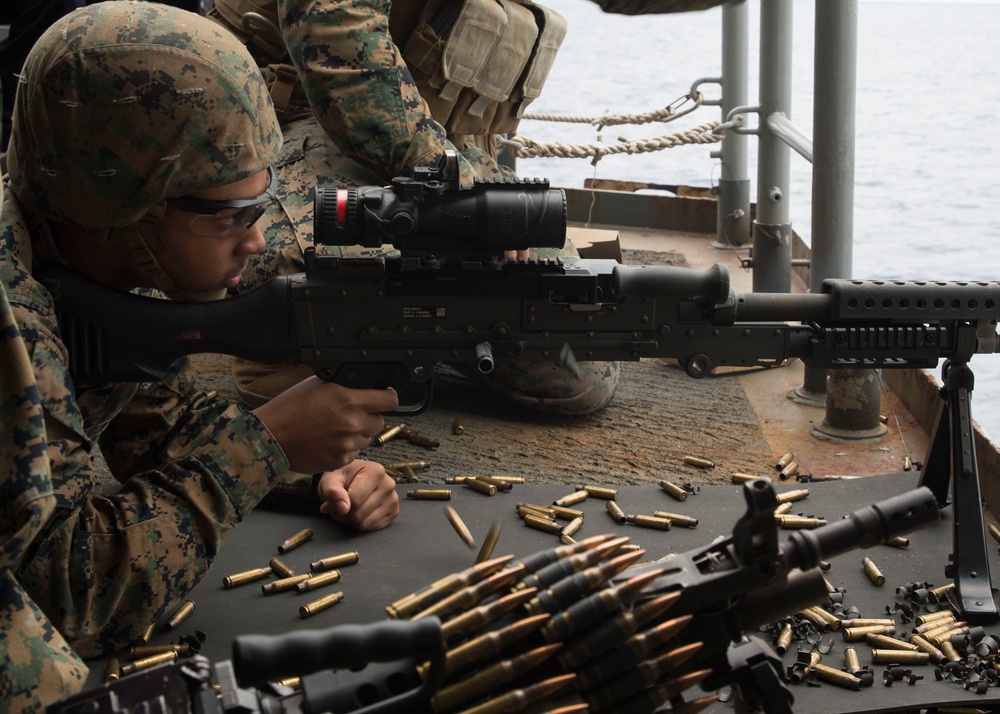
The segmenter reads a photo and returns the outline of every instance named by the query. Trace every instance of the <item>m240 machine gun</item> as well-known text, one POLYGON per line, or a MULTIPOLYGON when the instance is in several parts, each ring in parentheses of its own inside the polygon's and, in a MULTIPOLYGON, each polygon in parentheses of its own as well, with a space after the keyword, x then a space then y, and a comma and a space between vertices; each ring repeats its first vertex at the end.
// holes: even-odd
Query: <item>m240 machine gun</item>
POLYGON ((200 352, 228 354, 253 360, 302 362, 323 379, 358 388, 396 388, 402 413, 419 413, 431 403, 433 364, 440 362, 472 364, 486 374, 503 361, 558 361, 572 369, 577 360, 627 360, 674 357, 692 377, 703 377, 719 366, 775 366, 795 357, 814 368, 934 368, 944 359, 942 403, 921 479, 945 507, 951 485, 955 504, 955 551, 947 575, 956 579, 960 609, 968 620, 984 622, 1000 619, 991 590, 969 399, 974 377, 967 364, 974 354, 997 352, 1000 282, 826 280, 817 294, 734 294, 724 264, 702 271, 676 267, 621 265, 614 261, 569 257, 541 260, 502 260, 504 250, 564 245, 567 225, 565 194, 542 181, 477 182, 472 188, 460 188, 453 156, 448 156, 436 167, 416 170, 414 177, 396 179, 390 187, 316 188, 315 237, 317 244, 396 246, 399 257, 339 258, 307 250, 304 273, 285 276, 238 297, 206 303, 183 303, 140 297, 92 284, 70 271, 50 266, 36 271, 56 299, 63 339, 68 346, 72 373, 79 383, 146 380, 162 376, 179 357, 200 352))
POLYGON ((791 713, 792 696, 781 677, 781 661, 768 644, 748 632, 828 598, 819 561, 859 548, 868 548, 937 520, 937 500, 926 487, 884 500, 816 530, 794 532, 780 545, 774 512, 778 502, 770 481, 762 478, 743 485, 747 509, 728 538, 642 566, 632 565, 645 551, 615 554, 627 537, 597 536, 519 559, 509 556, 492 559, 445 578, 393 603, 388 609, 393 621, 271 636, 243 635, 235 639, 232 660, 211 665, 204 657, 131 675, 48 708, 48 714, 118 714, 153 711, 213 714, 356 712, 360 714, 536 711, 645 713, 670 704, 670 711, 696 712, 715 696, 684 700, 686 691, 698 685, 707 692, 731 684, 739 712, 791 713), (302 690, 295 692, 270 682, 299 676, 302 690))

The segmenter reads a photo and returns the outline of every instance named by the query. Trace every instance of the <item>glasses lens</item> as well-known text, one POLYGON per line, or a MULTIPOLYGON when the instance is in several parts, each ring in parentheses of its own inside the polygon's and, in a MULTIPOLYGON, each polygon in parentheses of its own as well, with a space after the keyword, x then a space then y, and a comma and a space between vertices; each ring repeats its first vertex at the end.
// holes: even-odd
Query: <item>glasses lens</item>
POLYGON ((247 229, 254 225, 265 213, 268 203, 233 210, 224 214, 200 215, 193 218, 190 225, 193 234, 208 236, 224 236, 247 229))

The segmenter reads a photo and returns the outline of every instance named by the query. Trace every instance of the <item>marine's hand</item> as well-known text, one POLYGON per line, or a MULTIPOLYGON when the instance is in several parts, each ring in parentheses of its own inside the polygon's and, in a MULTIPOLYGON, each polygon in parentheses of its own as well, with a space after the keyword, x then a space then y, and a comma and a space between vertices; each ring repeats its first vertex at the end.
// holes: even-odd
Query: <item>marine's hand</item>
POLYGON ((360 450, 369 444, 371 438, 383 430, 384 422, 380 414, 398 409, 398 396, 394 390, 357 390, 309 377, 253 411, 270 431, 285 452, 292 470, 302 473, 313 473, 333 470, 347 465, 356 459, 360 450))
POLYGON ((318 494, 321 501, 320 511, 330 515, 334 520, 351 525, 361 531, 379 530, 390 524, 399 513, 399 504, 394 481, 380 464, 362 460, 356 460, 342 468, 324 473, 319 481, 318 494))

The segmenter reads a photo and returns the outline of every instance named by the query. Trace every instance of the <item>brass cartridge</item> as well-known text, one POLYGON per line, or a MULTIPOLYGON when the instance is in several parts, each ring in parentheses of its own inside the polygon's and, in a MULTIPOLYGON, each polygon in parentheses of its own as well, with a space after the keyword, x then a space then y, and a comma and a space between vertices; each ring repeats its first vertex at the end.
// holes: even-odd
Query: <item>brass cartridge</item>
POLYGON ((450 506, 445 506, 445 514, 447 519, 461 539, 470 549, 475 547, 475 541, 470 531, 455 509, 450 506))
POLYGON ((583 511, 559 506, 551 506, 550 509, 555 515, 555 519, 572 520, 575 518, 584 518, 585 515, 583 511))
POLYGON ((517 485, 518 484, 524 484, 526 479, 522 476, 515 476, 505 475, 503 476, 497 477, 508 483, 517 485))
POLYGON ((554 520, 558 517, 557 513, 553 507, 520 502, 516 504, 516 509, 521 517, 521 510, 523 509, 532 511, 537 513, 537 514, 548 518, 554 520))
POLYGON ((357 551, 352 551, 346 553, 327 557, 310 563, 310 570, 314 572, 318 572, 357 563, 359 560, 359 555, 357 551))
POLYGON ((776 496, 779 503, 793 502, 805 499, 809 496, 809 489, 796 489, 779 493, 776 496))
POLYGON ((156 624, 155 622, 150 624, 136 640, 135 643, 138 644, 148 644, 152 637, 155 631, 156 624))
POLYGON ((179 655, 174 651, 169 651, 130 663, 120 666, 120 676, 126 676, 133 673, 151 668, 161 664, 175 662, 179 655))
POLYGON ((790 451, 778 459, 775 465, 776 470, 780 471, 786 467, 790 463, 794 461, 794 456, 790 451))
POLYGON ((672 525, 680 527, 693 528, 698 525, 698 519, 689 516, 657 510, 658 511, 654 511, 653 516, 670 520, 672 525))
POLYGON ((913 633, 910 637, 910 641, 922 651, 929 654, 932 662, 939 663, 945 661, 946 657, 942 650, 927 640, 919 634, 913 633))
POLYGON ((903 641, 887 635, 883 635, 872 633, 868 633, 865 638, 866 642, 873 648, 886 649, 892 649, 917 652, 921 650, 918 646, 912 643, 903 641))
POLYGON ((659 518, 655 516, 641 515, 628 515, 626 518, 628 522, 640 527, 656 529, 665 531, 671 529, 672 524, 670 520, 665 518, 659 518))
POLYGON ((258 581, 270 576, 273 568, 268 567, 264 568, 258 568, 223 577, 223 585, 224 589, 230 589, 237 586, 258 581))
POLYGON ((929 590, 929 594, 936 598, 940 599, 947 591, 954 588, 954 582, 944 585, 933 588, 929 590))
POLYGON ((956 662, 961 661, 962 657, 957 651, 951 641, 946 639, 941 641, 939 645, 940 650, 945 661, 952 662, 956 662))
POLYGON ((785 480, 799 472, 799 463, 792 461, 779 471, 779 479, 785 480))
POLYGON ((862 686, 862 680, 852 674, 818 663, 810 667, 820 680, 849 689, 856 690, 860 690, 862 686))
POLYGON ((945 621, 954 621, 957 619, 951 610, 940 610, 936 612, 923 614, 916 617, 913 621, 919 626, 938 620, 942 620, 941 625, 945 621))
POLYGON ((179 658, 190 655, 191 653, 189 644, 180 644, 150 645, 133 645, 130 649, 130 658, 135 661, 169 652, 175 652, 179 658))
POLYGON ((711 460, 693 456, 684 456, 683 459, 684 463, 698 468, 709 469, 714 468, 716 464, 711 460))
POLYGON ((575 492, 562 497, 554 501, 552 505, 560 507, 568 507, 584 501, 589 497, 589 493, 584 490, 577 490, 575 492))
POLYGON ((526 526, 552 534, 561 535, 563 526, 558 523, 539 516, 534 515, 529 513, 524 516, 523 520, 526 526))
POLYGON ((274 557, 269 561, 269 565, 274 574, 280 578, 289 577, 293 576, 295 573, 293 569, 286 564, 278 557, 274 557))
POLYGON ((459 417, 455 417, 453 424, 453 435, 460 435, 464 434, 465 429, 459 417))
POLYGON ((501 534, 502 526, 501 521, 493 521, 485 537, 479 552, 475 560, 476 563, 480 563, 490 559, 501 534))
POLYGON ((686 490, 666 480, 662 480, 658 482, 661 489, 679 501, 686 501, 688 494, 686 490))
POLYGON ((295 676, 277 679, 272 683, 293 689, 301 689, 301 677, 295 676))
POLYGON ((445 477, 445 483, 455 485, 462 484, 468 479, 472 479, 477 478, 474 476, 462 475, 445 477))
POLYGON ((418 433, 409 429, 404 428, 401 433, 402 437, 410 442, 426 448, 437 448, 440 444, 439 440, 418 433))
POLYGON ((993 524, 988 524, 988 530, 990 534, 997 543, 1000 543, 1000 528, 993 524))
POLYGON ((873 584, 880 587, 885 584, 886 578, 870 558, 864 557, 862 561, 862 564, 866 574, 873 584))
POLYGON ((277 549, 280 554, 284 554, 294 549, 307 541, 313 537, 313 532, 311 528, 304 528, 280 544, 277 549))
POLYGON ((881 626, 895 626, 895 621, 890 618, 849 618, 841 621, 842 627, 858 627, 881 626))
POLYGON ((740 484, 755 480, 760 477, 755 475, 737 472, 734 472, 731 476, 731 480, 733 484, 740 484))
POLYGON ((792 510, 793 506, 792 502, 779 503, 774 512, 776 516, 789 513, 792 510))
POLYGON ((790 623, 786 622, 782 627, 775 644, 775 648, 779 655, 783 655, 791 645, 793 633, 792 627, 790 623))
POLYGON ((943 617, 926 620, 915 628, 914 631, 926 637, 929 632, 949 627, 957 622, 954 614, 950 611, 945 611, 946 614, 943 617))
POLYGON ((308 572, 290 577, 278 580, 262 585, 261 589, 264 595, 268 595, 287 591, 295 589, 296 585, 312 577, 308 572))
POLYGON ((522 519, 527 515, 531 515, 548 520, 555 521, 557 520, 555 515, 550 511, 539 509, 529 506, 521 506, 517 508, 518 517, 522 519))
POLYGON ((927 664, 930 660, 930 654, 920 651, 906 651, 894 649, 872 649, 871 654, 871 660, 873 664, 927 664))
POLYGON ((559 540, 560 544, 565 545, 572 545, 578 542, 570 535, 563 533, 559 534, 559 540))
POLYGON ((300 617, 304 619, 310 617, 335 605, 344 599, 344 591, 338 591, 301 606, 299 609, 300 617))
POLYGON ((119 661, 115 658, 111 658, 106 665, 104 682, 111 682, 121 678, 121 667, 119 661))
POLYGON ((404 462, 393 463, 385 465, 385 469, 390 469, 401 470, 405 468, 409 468, 415 471, 425 470, 431 467, 431 463, 424 461, 410 461, 404 462))
POLYGON ((774 517, 779 526, 784 529, 812 529, 820 527, 828 523, 825 519, 802 517, 789 514, 781 514, 774 517))
POLYGON ((579 485, 575 487, 577 491, 586 491, 590 497, 606 500, 617 500, 618 496, 618 492, 616 489, 604 487, 583 485, 579 485))
POLYGON ((399 424, 394 426, 386 428, 378 435, 372 438, 372 444, 376 446, 384 446, 387 442, 400 435, 407 426, 404 424, 399 424))
POLYGON ((183 621, 193 613, 196 607, 195 603, 191 600, 186 600, 177 609, 170 618, 166 625, 166 630, 172 630, 179 626, 183 621))
POLYGON ((579 531, 582 527, 584 523, 584 519, 581 516, 572 520, 566 525, 562 529, 560 536, 565 536, 570 537, 579 531))
POLYGON ((303 581, 296 583, 295 588, 298 593, 308 592, 333 583, 338 582, 341 578, 341 574, 339 570, 334 569, 322 573, 318 575, 314 575, 303 581))
POLYGON ((463 482, 463 485, 479 493, 489 496, 495 496, 497 492, 497 487, 484 481, 482 481, 477 478, 468 479, 463 482))
POLYGON ((407 491, 406 496, 408 499, 419 500, 451 500, 451 489, 412 489, 407 491))
POLYGON ((854 647, 847 647, 844 651, 845 667, 848 672, 854 674, 862 670, 858 653, 854 647))
POLYGON ((819 606, 815 606, 807 609, 808 610, 829 625, 829 629, 834 630, 842 630, 842 621, 832 613, 819 606))
POLYGON ((501 478, 486 476, 476 476, 475 479, 496 487, 498 491, 510 491, 514 488, 512 483, 501 478))
POLYGON ((843 637, 845 641, 855 642, 858 641, 865 641, 868 634, 874 634, 891 635, 896 633, 895 626, 872 626, 868 627, 842 628, 843 637))
POLYGON ((620 524, 625 524, 627 521, 627 516, 618 504, 614 501, 608 501, 606 505, 606 509, 613 519, 617 521, 620 524))
POLYGON ((899 548, 905 548, 909 547, 910 542, 908 538, 906 538, 899 536, 893 536, 886 540, 884 544, 888 546, 899 548))

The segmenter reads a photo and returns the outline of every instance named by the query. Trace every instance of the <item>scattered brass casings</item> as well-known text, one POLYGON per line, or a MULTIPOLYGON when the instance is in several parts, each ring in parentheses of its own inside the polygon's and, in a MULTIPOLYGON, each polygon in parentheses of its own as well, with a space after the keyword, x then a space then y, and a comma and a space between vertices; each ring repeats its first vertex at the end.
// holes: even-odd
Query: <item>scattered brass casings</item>
POLYGON ((939 644, 940 650, 945 661, 954 662, 959 662, 962 658, 949 639, 944 639, 939 644))
POLYGON ((290 577, 295 574, 294 570, 289 566, 283 562, 280 558, 276 556, 269 561, 269 565, 274 574, 281 578, 290 577))
POLYGON ((344 591, 338 591, 301 606, 299 609, 300 617, 304 619, 310 617, 335 605, 344 599, 344 591))
POLYGON ((661 489, 679 501, 686 501, 689 493, 684 489, 666 480, 662 480, 658 482, 661 489))
POLYGON ((869 557, 863 557, 862 564, 866 574, 873 584, 880 587, 884 585, 886 581, 885 577, 879 569, 869 557))
POLYGON ((785 480, 799 472, 799 463, 792 461, 779 471, 779 479, 785 480))
POLYGON ((890 635, 895 634, 896 630, 895 626, 871 626, 867 627, 842 628, 843 637, 845 641, 865 641, 868 634, 875 634, 890 635))
POLYGON ((407 491, 406 496, 408 499, 419 500, 451 500, 451 489, 412 489, 407 491))
POLYGON ((818 663, 811 667, 812 671, 815 672, 818 678, 823 681, 853 690, 860 690, 862 686, 862 680, 852 674, 818 663))
POLYGON ((854 647, 848 647, 844 649, 845 668, 850 674, 855 674, 862 670, 858 653, 854 647))
POLYGON ((119 661, 115 658, 110 658, 106 666, 104 682, 111 682, 121 678, 121 667, 119 661))
POLYGON ((627 522, 640 527, 662 530, 670 530, 672 523, 669 519, 645 515, 628 515, 626 518, 627 522))
POLYGON ((357 563, 359 560, 359 555, 357 551, 353 551, 346 553, 327 557, 310 563, 310 570, 314 572, 318 572, 357 563))
POLYGON ((399 424, 391 427, 388 427, 376 436, 372 438, 372 444, 376 446, 384 446, 387 442, 400 435, 407 426, 404 424, 399 424))
POLYGON ((459 417, 455 417, 453 424, 453 434, 458 435, 464 434, 465 429, 459 417))
POLYGON ((564 526, 556 522, 527 512, 523 517, 524 524, 529 527, 549 533, 560 535, 564 526))
POLYGON ((472 479, 477 478, 474 476, 462 475, 445 477, 445 483, 453 485, 462 484, 468 479, 472 479))
POLYGON ((418 433, 412 430, 404 428, 401 433, 402 437, 410 442, 427 448, 436 448, 441 444, 438 440, 418 433))
POLYGON ((475 560, 476 563, 480 563, 490 559, 501 534, 502 526, 501 521, 493 521, 485 537, 479 552, 475 560))
POLYGON ((914 631, 925 636, 935 630, 946 629, 957 622, 955 615, 950 611, 941 611, 946 613, 939 618, 925 619, 923 623, 918 625, 914 631))
POLYGON ((654 517, 669 519, 674 526, 689 528, 695 528, 698 524, 698 519, 689 516, 657 510, 653 514, 654 517))
POLYGON ((748 474, 744 473, 734 472, 731 476, 732 483, 736 484, 740 484, 755 480, 760 477, 752 474, 748 474))
POLYGON ((475 541, 470 531, 455 509, 450 506, 445 506, 445 511, 446 517, 456 532, 462 540, 470 549, 475 547, 475 541))
POLYGON ((590 497, 606 500, 617 500, 618 496, 618 492, 616 489, 604 487, 583 485, 578 485, 575 487, 577 491, 586 491, 590 497))
POLYGON ((946 621, 954 621, 957 619, 951 610, 940 610, 936 612, 929 613, 917 616, 914 621, 918 626, 930 623, 941 619, 941 625, 946 621))
POLYGON ((157 665, 174 662, 178 659, 177 651, 169 651, 130 663, 120 666, 120 676, 126 676, 133 673, 151 668, 157 665))
POLYGON ((809 489, 796 489, 776 494, 777 501, 780 503, 793 502, 807 498, 809 495, 809 489))
POLYGON ((179 658, 190 655, 190 644, 184 644, 148 645, 133 645, 130 650, 130 658, 133 660, 139 660, 169 652, 175 652, 179 658))
POLYGON ((461 484, 479 493, 489 496, 495 496, 497 492, 497 488, 496 486, 476 478, 471 479, 467 479, 461 484))
POLYGON ((288 591, 294 589, 300 583, 312 577, 308 572, 301 574, 267 583, 261 586, 263 595, 268 595, 288 591))
POLYGON ((910 641, 922 651, 928 653, 932 662, 939 663, 945 661, 946 657, 943 651, 919 634, 913 633, 910 637, 910 641))
POLYGON ((523 518, 523 512, 532 512, 540 516, 553 520, 557 520, 557 513, 552 507, 520 502, 515 505, 519 516, 523 518))
POLYGON ((865 636, 866 642, 873 648, 902 650, 915 652, 921 650, 917 645, 885 635, 870 633, 865 636))
POLYGON ((931 642, 935 644, 948 654, 943 645, 947 641, 954 635, 958 635, 967 634, 970 630, 966 621, 961 621, 936 629, 921 634, 931 642))
POLYGON ((560 536, 570 537, 579 531, 582 527, 584 523, 583 517, 577 517, 572 520, 563 527, 560 536))
POLYGON ((786 467, 790 463, 794 462, 794 456, 790 451, 778 459, 775 465, 775 467, 779 472, 786 467))
POLYGON ((895 649, 872 649, 871 654, 871 660, 873 664, 927 664, 930 660, 930 654, 920 651, 906 651, 895 649))
POLYGON ((301 688, 301 678, 297 676, 289 677, 274 680, 273 683, 282 686, 297 690, 301 688))
POLYGON ((936 587, 929 590, 929 594, 939 599, 949 590, 954 588, 954 583, 948 583, 948 584, 936 587))
POLYGON ((620 524, 625 524, 627 521, 627 516, 618 504, 614 501, 608 501, 606 505, 606 509, 613 519, 617 521, 620 524))
POLYGON ((304 528, 280 544, 277 549, 280 554, 284 554, 292 550, 301 545, 313 537, 313 532, 311 528, 304 528))
POLYGON ((147 626, 147 627, 140 636, 136 639, 135 644, 148 644, 152 637, 155 631, 156 623, 154 622, 147 626))
POLYGON ((511 491, 514 485, 510 482, 498 477, 484 476, 476 476, 475 479, 496 487, 498 491, 511 491))
POLYGON ((552 502, 554 506, 563 507, 568 507, 586 500, 590 494, 585 490, 578 490, 573 493, 566 495, 552 502))
POLYGON ((817 606, 801 609, 800 614, 812 622, 822 631, 829 631, 833 629, 833 622, 826 616, 831 615, 817 606))
POLYGON ((842 627, 860 627, 883 626, 895 626, 895 621, 890 618, 849 618, 841 621, 842 627))
POLYGON ((338 582, 341 578, 341 574, 339 570, 334 569, 322 573, 318 575, 314 575, 294 585, 298 593, 308 592, 333 583, 338 582))
POLYGON ((683 460, 685 464, 691 465, 699 468, 708 469, 714 468, 716 464, 711 460, 693 456, 684 456, 683 460))
POLYGON ((172 630, 179 626, 183 621, 193 613, 196 607, 195 603, 191 600, 185 600, 178 608, 170 618, 166 625, 166 630, 172 630))
POLYGON ((258 568, 223 577, 223 585, 224 589, 229 589, 246 584, 259 581, 270 576, 272 572, 272 568, 267 567, 263 568, 258 568))
POLYGON ((558 506, 551 506, 550 509, 555 515, 556 519, 571 520, 578 518, 584 518, 585 514, 581 510, 558 506))

